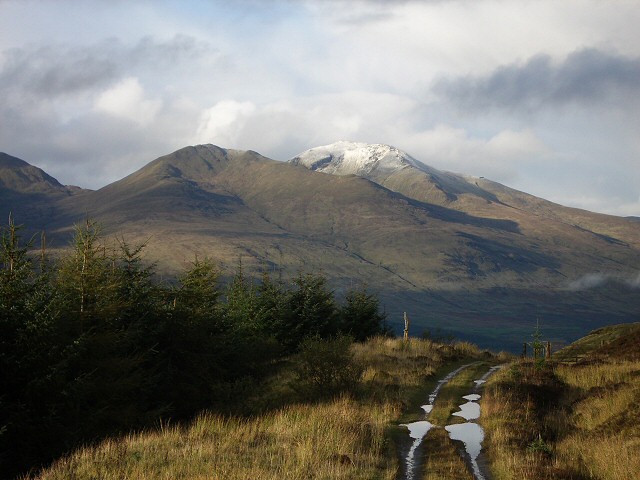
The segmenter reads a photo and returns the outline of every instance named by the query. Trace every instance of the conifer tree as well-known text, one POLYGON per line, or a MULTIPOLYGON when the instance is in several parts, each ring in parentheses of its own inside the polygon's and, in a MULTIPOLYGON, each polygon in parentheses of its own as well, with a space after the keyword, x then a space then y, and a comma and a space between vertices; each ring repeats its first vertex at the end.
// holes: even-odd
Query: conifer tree
POLYGON ((377 297, 367 291, 366 286, 361 287, 353 289, 348 292, 345 299, 345 304, 339 309, 340 323, 341 330, 352 337, 355 341, 363 341, 373 336, 385 333, 384 323, 387 316, 380 312, 379 301, 377 297))
POLYGON ((294 288, 289 294, 287 303, 288 307, 276 334, 279 340, 289 349, 295 349, 306 336, 317 336, 321 338, 328 338, 336 334, 339 330, 337 311, 333 293, 328 288, 326 280, 323 276, 315 274, 300 274, 294 281, 294 288))

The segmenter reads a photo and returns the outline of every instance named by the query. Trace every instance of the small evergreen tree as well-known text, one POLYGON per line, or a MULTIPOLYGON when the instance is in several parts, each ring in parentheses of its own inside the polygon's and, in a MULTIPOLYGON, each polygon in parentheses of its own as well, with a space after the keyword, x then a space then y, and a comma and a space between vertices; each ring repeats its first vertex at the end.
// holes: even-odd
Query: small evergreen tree
POLYGON ((276 337, 288 349, 295 350, 305 337, 318 336, 322 338, 329 338, 339 332, 339 319, 333 293, 328 289, 326 280, 322 275, 306 274, 300 274, 294 281, 294 289, 289 292, 287 300, 287 309, 276 328, 276 337))
POLYGON ((341 331, 349 335, 356 341, 363 341, 373 336, 385 333, 385 325, 386 315, 380 312, 379 301, 377 297, 367 292, 366 286, 351 290, 346 294, 345 303, 339 310, 340 322, 341 331))
POLYGON ((363 369, 354 360, 351 350, 352 339, 347 336, 340 334, 333 338, 323 339, 317 336, 308 337, 301 343, 299 352, 296 356, 296 378, 293 386, 305 397, 312 398, 331 396, 347 391, 353 391, 359 383, 363 369))

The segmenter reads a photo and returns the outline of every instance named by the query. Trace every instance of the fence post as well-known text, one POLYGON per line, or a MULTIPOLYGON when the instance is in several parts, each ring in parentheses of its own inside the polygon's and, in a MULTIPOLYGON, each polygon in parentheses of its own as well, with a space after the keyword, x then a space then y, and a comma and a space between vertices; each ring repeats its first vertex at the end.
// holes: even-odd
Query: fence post
POLYGON ((404 312, 404 342, 406 343, 408 342, 409 330, 409 324, 410 322, 406 312, 404 312))

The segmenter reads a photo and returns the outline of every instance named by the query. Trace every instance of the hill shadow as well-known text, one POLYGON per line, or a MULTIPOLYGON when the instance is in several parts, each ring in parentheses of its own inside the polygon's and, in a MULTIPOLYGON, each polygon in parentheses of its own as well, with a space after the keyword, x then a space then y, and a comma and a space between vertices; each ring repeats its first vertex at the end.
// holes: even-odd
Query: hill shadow
POLYGON ((504 231, 511 233, 521 234, 520 228, 518 223, 512 220, 487 218, 474 216, 460 211, 429 203, 423 202, 398 194, 412 206, 420 209, 426 212, 430 217, 447 222, 484 228, 494 229, 504 231))

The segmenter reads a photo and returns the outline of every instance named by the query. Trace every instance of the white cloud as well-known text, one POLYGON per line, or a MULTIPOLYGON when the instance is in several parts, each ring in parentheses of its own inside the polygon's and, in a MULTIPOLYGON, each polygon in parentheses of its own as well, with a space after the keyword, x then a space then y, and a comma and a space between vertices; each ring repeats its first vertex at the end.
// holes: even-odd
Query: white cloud
POLYGON ((141 125, 147 125, 154 120, 162 105, 161 99, 152 99, 146 98, 145 91, 137 78, 133 77, 128 77, 118 83, 98 96, 95 103, 95 108, 100 111, 119 117, 123 117, 141 125))
POLYGON ((233 146, 237 144, 239 135, 248 117, 256 111, 256 106, 250 102, 240 102, 233 100, 224 100, 219 102, 210 108, 206 109, 201 115, 200 123, 197 130, 197 143, 212 143, 220 145, 233 146))
POLYGON ((524 164, 539 163, 550 155, 549 150, 533 131, 526 129, 521 131, 503 130, 488 138, 477 137, 470 134, 467 130, 449 125, 441 124, 432 129, 422 131, 407 137, 403 144, 403 148, 422 161, 438 168, 471 175, 484 176, 500 182, 513 182, 518 176, 518 170, 524 164))
POLYGON ((203 2, 84 2, 5 1, 0 9, 0 145, 5 151, 46 167, 63 182, 95 187, 121 177, 156 157, 189 144, 212 142, 224 147, 255 150, 283 161, 308 148, 342 139, 393 144, 436 168, 484 176, 525 191, 570 205, 627 215, 640 215, 637 186, 640 181, 637 105, 634 77, 640 52, 640 12, 636 0, 609 2, 586 0, 507 2, 499 0, 366 1, 362 0, 203 2), (544 65, 528 64, 534 57, 547 59, 544 65), (603 53, 595 56, 571 56, 572 52, 603 53), (558 93, 559 77, 568 88, 558 93), (433 86, 439 78, 443 82, 439 93, 433 86), (533 102, 535 113, 522 112, 533 102), (500 66, 512 75, 498 75, 500 66), (501 98, 510 108, 498 108, 501 98))

